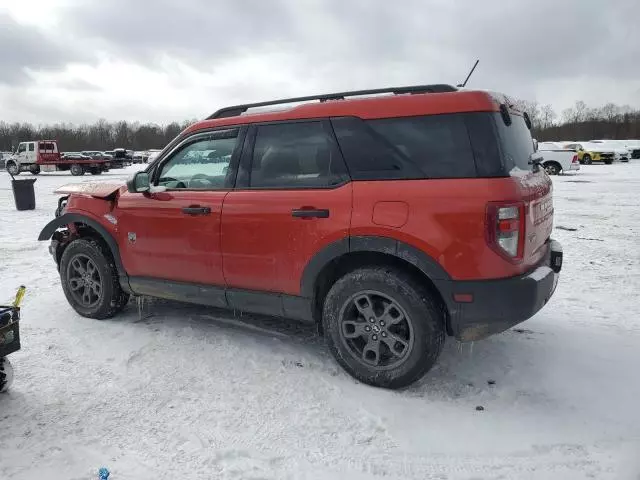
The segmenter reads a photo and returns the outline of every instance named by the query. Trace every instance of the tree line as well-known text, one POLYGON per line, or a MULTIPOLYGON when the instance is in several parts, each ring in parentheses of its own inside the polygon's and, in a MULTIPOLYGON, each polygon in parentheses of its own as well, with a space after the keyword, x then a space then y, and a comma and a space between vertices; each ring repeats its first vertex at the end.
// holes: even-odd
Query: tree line
MULTIPOLYGON (((58 140, 61 151, 103 150, 111 150, 115 148, 125 148, 134 150, 161 149, 180 132, 196 120, 179 123, 175 122, 165 125, 123 121, 111 122, 101 119, 94 123, 81 125, 61 124, 36 126, 26 123, 11 123, 0 121, 0 151, 15 151, 19 142, 44 139, 53 139, 58 140)), ((596 108, 590 108, 584 101, 577 101, 574 106, 563 110, 559 116, 550 104, 542 105, 534 101, 517 101, 518 106, 529 113, 533 126, 533 134, 540 141, 605 139, 640 139, 640 111, 627 105, 621 106, 612 103, 596 108)))
POLYGON ((591 109, 584 101, 578 101, 571 107, 563 110, 559 116, 550 104, 541 105, 536 102, 526 101, 517 101, 518 107, 527 112, 531 118, 534 137, 541 141, 579 140, 584 141, 592 139, 640 139, 640 110, 632 108, 628 105, 620 106, 613 103, 609 103, 601 107, 591 109))
POLYGON ((19 143, 25 141, 52 139, 58 141, 60 150, 64 152, 91 150, 107 151, 116 148, 124 148, 138 151, 152 149, 161 149, 183 130, 196 120, 179 123, 175 122, 165 125, 122 121, 110 122, 102 119, 92 124, 77 125, 69 124, 60 124, 36 126, 28 123, 9 123, 0 121, 0 151, 14 151, 19 143))

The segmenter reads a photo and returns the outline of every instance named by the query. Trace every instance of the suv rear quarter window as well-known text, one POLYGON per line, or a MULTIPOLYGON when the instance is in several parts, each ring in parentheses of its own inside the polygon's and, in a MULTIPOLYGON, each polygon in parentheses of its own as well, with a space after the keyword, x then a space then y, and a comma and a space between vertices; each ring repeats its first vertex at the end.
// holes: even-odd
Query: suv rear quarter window
POLYGON ((421 170, 427 178, 476 177, 476 172, 473 153, 463 116, 458 114, 445 114, 428 116, 370 120, 367 123, 402 155, 421 170))
POLYGON ((505 176, 507 172, 501 158, 496 131, 490 113, 460 113, 413 117, 405 117, 364 121, 354 117, 347 117, 332 119, 334 129, 351 175, 354 180, 393 179, 468 178, 505 176))

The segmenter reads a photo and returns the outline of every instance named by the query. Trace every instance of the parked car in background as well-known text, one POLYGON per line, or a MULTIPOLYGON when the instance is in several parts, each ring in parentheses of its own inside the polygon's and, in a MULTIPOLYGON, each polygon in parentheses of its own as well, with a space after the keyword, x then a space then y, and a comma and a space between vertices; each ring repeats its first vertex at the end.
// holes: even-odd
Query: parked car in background
POLYGON ((282 105, 278 111, 242 114, 263 104, 226 107, 185 130, 143 171, 137 172, 125 186, 118 182, 73 184, 60 188, 59 216, 44 227, 38 240, 52 239, 49 250, 57 264, 63 291, 71 306, 82 316, 99 319, 111 318, 126 306, 130 295, 146 295, 297 319, 319 324, 338 363, 361 382, 395 389, 416 382, 435 364, 447 334, 467 343, 504 331, 534 315, 554 294, 562 265, 562 246, 551 238, 553 227, 553 184, 542 168, 530 134, 531 119, 502 94, 459 89, 449 85, 426 85, 330 94, 268 102, 282 105))
POLYGON ((616 155, 616 160, 623 162, 628 162, 630 158, 631 154, 631 150, 627 147, 626 142, 618 140, 590 140, 589 143, 596 144, 601 146, 605 148, 609 148, 613 149, 616 155))
POLYGON ((91 160, 92 158, 91 156, 83 154, 82 152, 61 152, 61 157, 66 159, 91 160))
POLYGON ((616 154, 613 148, 609 148, 600 145, 582 141, 576 142, 556 142, 565 149, 573 151, 577 153, 580 164, 591 164, 594 162, 603 162, 606 164, 612 164, 616 157, 616 154))
POLYGON ((92 158, 97 159, 111 160, 111 157, 107 156, 105 152, 101 151, 82 151, 81 153, 86 156, 88 156, 92 158))
POLYGON ((144 151, 135 151, 137 152, 133 152, 132 159, 132 163, 135 164, 147 163, 148 159, 148 152, 144 151))
POLYGON ((561 145, 553 142, 538 142, 538 151, 543 155, 543 166, 549 175, 557 175, 561 173, 565 173, 571 171, 578 171, 580 168, 579 158, 577 153, 563 148, 561 145))
POLYGON ((630 158, 634 160, 640 160, 640 140, 630 139, 626 140, 628 148, 630 149, 630 158))
POLYGON ((110 164, 111 162, 111 168, 115 168, 118 169, 123 168, 132 164, 132 151, 121 148, 117 148, 113 150, 105 152, 107 154, 111 157, 110 164))

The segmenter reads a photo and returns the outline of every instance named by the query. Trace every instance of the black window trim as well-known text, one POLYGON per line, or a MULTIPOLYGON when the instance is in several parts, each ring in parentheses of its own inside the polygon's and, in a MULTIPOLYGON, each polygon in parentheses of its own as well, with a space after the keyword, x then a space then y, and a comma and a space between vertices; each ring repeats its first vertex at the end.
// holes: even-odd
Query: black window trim
POLYGON ((191 144, 203 140, 214 138, 216 133, 221 132, 234 130, 238 131, 236 144, 233 151, 229 165, 231 173, 227 175, 227 184, 222 188, 209 189, 201 188, 196 189, 186 188, 167 188, 167 191, 181 191, 202 192, 229 191, 233 189, 237 178, 237 168, 247 132, 247 125, 230 125, 204 130, 198 130, 176 142, 171 147, 162 157, 157 158, 145 171, 150 173, 151 180, 150 182, 153 186, 158 184, 160 172, 165 164, 176 154, 185 147, 191 144))
POLYGON ((345 161, 328 117, 323 117, 317 118, 311 118, 258 122, 249 124, 249 130, 246 137, 247 141, 244 147, 241 157, 241 161, 238 169, 237 178, 234 190, 243 191, 282 191, 305 190, 333 190, 344 186, 352 181, 345 161), (342 178, 340 182, 331 185, 321 186, 300 186, 278 187, 254 187, 250 186, 251 169, 256 138, 258 128, 262 126, 283 124, 306 123, 321 123, 322 127, 330 140, 331 147, 336 157, 342 164, 343 171, 342 178))

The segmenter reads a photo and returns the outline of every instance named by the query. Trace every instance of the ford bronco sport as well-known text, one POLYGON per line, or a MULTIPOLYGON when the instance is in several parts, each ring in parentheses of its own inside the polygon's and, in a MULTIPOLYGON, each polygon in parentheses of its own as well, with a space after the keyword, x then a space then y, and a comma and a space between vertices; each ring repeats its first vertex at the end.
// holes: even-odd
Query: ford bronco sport
POLYGON ((126 185, 103 183, 63 186, 56 218, 42 230, 39 240, 51 239, 50 251, 57 263, 65 296, 80 315, 101 320, 122 311, 130 296, 152 296, 317 322, 337 360, 352 375, 365 383, 390 388, 404 387, 420 378, 434 365, 447 334, 461 341, 477 341, 528 319, 545 305, 555 290, 562 263, 562 247, 550 238, 553 220, 552 185, 536 154, 527 113, 517 111, 507 96, 488 92, 465 90, 446 85, 428 85, 331 94, 228 107, 187 128, 126 185), (280 105, 279 111, 255 112, 254 108, 280 105))

